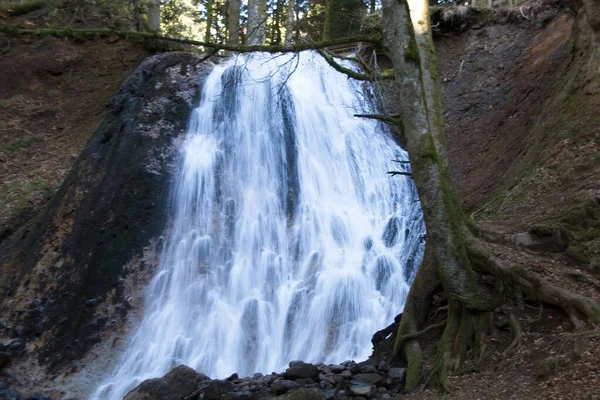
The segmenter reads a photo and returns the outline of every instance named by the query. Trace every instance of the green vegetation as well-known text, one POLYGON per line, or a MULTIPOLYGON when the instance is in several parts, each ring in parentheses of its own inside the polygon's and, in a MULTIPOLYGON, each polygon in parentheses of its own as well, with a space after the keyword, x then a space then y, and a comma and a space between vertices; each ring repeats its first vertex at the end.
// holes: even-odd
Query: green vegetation
POLYGON ((50 185, 44 178, 36 177, 35 178, 27 179, 23 181, 15 182, 7 186, 5 190, 0 193, 0 205, 5 205, 11 203, 15 204, 13 211, 17 213, 27 208, 28 204, 36 197, 42 196, 51 189, 50 185))
POLYGON ((55 5, 49 1, 37 0, 29 0, 31 1, 19 2, 12 2, 5 4, 0 5, 0 14, 5 14, 9 16, 17 16, 22 15, 41 9, 45 7, 55 5))
POLYGON ((30 146, 31 144, 43 142, 45 140, 41 137, 37 136, 33 136, 25 139, 18 139, 11 142, 7 145, 6 144, 5 149, 8 151, 13 151, 21 148, 25 148, 30 146))

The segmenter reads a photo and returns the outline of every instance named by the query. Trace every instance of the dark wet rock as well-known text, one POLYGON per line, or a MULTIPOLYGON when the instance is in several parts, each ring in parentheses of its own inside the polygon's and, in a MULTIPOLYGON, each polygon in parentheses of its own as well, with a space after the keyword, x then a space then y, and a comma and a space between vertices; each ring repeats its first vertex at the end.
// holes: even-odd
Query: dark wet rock
POLYGON ((5 352, 0 352, 0 371, 9 364, 11 360, 11 356, 9 353, 5 352))
POLYGON ((384 377, 376 373, 362 373, 353 376, 353 383, 359 383, 373 385, 377 384, 380 382, 384 381, 384 377))
POLYGON ((352 376, 352 372, 349 370, 344 370, 340 375, 345 378, 351 378, 352 376))
POLYGON ((234 373, 225 380, 227 381, 231 381, 239 379, 239 377, 237 373, 234 373))
POLYGON ((345 369, 345 367, 341 365, 334 364, 334 365, 329 366, 332 372, 335 373, 340 373, 344 371, 345 369))
POLYGON ((24 341, 41 334, 48 339, 40 342, 40 364, 53 368, 81 358, 89 348, 102 339, 101 327, 85 301, 95 299, 99 305, 107 301, 111 304, 121 303, 125 295, 125 274, 140 273, 137 267, 148 250, 164 231, 168 221, 167 203, 174 169, 177 165, 178 147, 186 131, 190 115, 201 84, 212 68, 212 63, 200 63, 202 55, 178 52, 151 56, 126 80, 107 106, 106 117, 92 136, 59 189, 39 216, 21 231, 0 243, 0 267, 3 271, 3 284, 31 299, 42 299, 41 305, 32 310, 28 308, 22 317, 24 341), (39 284, 26 285, 31 281, 39 284))
POLYGON ((184 365, 180 365, 172 370, 166 375, 160 378, 150 379, 144 381, 125 396, 124 400, 178 400, 196 391, 197 384, 208 379, 206 375, 197 372, 191 368, 184 365))
POLYGON ((351 384, 349 388, 350 393, 355 396, 361 396, 370 397, 371 395, 374 391, 372 386, 367 384, 351 384))
POLYGON ((237 392, 230 392, 221 397, 219 397, 219 400, 253 400, 258 397, 253 395, 253 393, 249 391, 241 391, 237 392))
POLYGON ((300 364, 303 364, 304 362, 300 360, 294 360, 289 362, 289 367, 293 367, 300 364))
POLYGON ((318 368, 315 365, 301 362, 292 366, 285 371, 283 375, 287 379, 303 379, 310 378, 317 382, 320 380, 318 368))
POLYGON ((39 393, 35 393, 25 398, 24 400, 52 400, 51 398, 43 394, 39 393))
POLYGON ((289 380, 279 380, 274 382, 271 386, 271 389, 274 394, 282 394, 287 392, 291 390, 299 389, 300 388, 299 384, 293 381, 289 380))
POLYGON ((7 389, 0 389, 0 399, 3 400, 21 400, 22 398, 19 392, 13 390, 7 389))
POLYGON ((326 400, 326 396, 318 389, 311 389, 303 388, 295 391, 290 394, 288 398, 290 400, 326 400))
POLYGON ((387 374, 391 378, 396 380, 400 380, 404 379, 406 373, 406 369, 404 368, 390 368, 387 374))
POLYGON ((363 373, 377 373, 378 371, 376 367, 372 365, 364 365, 360 367, 360 372, 363 373))

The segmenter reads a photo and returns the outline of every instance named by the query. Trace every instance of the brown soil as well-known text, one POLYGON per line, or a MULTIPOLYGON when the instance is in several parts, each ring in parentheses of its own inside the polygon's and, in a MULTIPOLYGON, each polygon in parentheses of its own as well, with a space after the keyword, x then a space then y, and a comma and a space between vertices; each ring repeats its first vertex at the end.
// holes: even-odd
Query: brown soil
POLYGON ((43 38, 12 38, 0 34, 0 112, 0 218, 0 240, 11 233, 36 213, 56 189, 91 135, 104 116, 104 107, 109 98, 116 92, 121 82, 134 71, 148 53, 126 41, 110 39, 88 41, 81 43, 49 37, 43 38))

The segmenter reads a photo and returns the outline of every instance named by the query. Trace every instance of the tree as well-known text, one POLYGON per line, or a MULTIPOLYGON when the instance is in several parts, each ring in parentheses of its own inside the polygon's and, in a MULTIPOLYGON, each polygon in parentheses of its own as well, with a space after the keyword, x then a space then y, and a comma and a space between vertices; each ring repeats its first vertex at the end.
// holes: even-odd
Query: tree
POLYGON ((267 20, 266 9, 266 0, 249 0, 248 5, 247 39, 247 45, 261 45, 265 43, 266 39, 266 24, 267 20))
MULTIPOLYGON (((423 331, 418 331, 423 322, 424 311, 429 305, 427 299, 435 289, 436 280, 440 282, 447 299, 447 316, 434 363, 428 378, 429 382, 436 381, 448 389, 447 373, 459 368, 469 349, 476 354, 483 350, 480 345, 485 335, 485 327, 491 313, 506 300, 500 296, 500 288, 510 288, 508 292, 522 292, 533 298, 562 308, 578 326, 580 318, 593 323, 600 323, 600 307, 591 300, 556 287, 523 268, 511 265, 492 255, 473 233, 474 227, 463 214, 455 195, 449 171, 443 133, 443 124, 435 57, 426 0, 411 0, 407 3, 396 0, 383 0, 384 45, 393 65, 398 96, 401 101, 399 109, 399 124, 405 139, 415 182, 421 202, 428 235, 425 263, 421 268, 410 291, 399 328, 394 350, 395 356, 402 356, 408 363, 406 390, 415 389, 421 375, 422 362, 420 348, 416 340, 423 331)), ((520 331, 515 318, 509 313, 516 341, 520 331)))
POLYGON ((241 4, 240 0, 229 0, 228 3, 227 21, 228 29, 228 39, 227 43, 234 46, 240 44, 240 20, 241 4))
POLYGON ((294 32, 295 10, 295 4, 296 4, 295 0, 288 0, 286 20, 285 29, 285 44, 291 44, 294 32))
POLYGON ((147 4, 148 26, 149 30, 156 32, 160 32, 160 25, 161 21, 160 14, 160 0, 147 0, 147 4))
POLYGON ((329 40, 331 37, 331 33, 333 21, 333 12, 334 4, 335 0, 325 0, 325 7, 324 20, 323 25, 322 40, 329 40))
POLYGON ((213 22, 213 9, 214 1, 212 0, 207 0, 206 7, 206 26, 205 37, 205 41, 210 42, 211 40, 211 29, 213 22))

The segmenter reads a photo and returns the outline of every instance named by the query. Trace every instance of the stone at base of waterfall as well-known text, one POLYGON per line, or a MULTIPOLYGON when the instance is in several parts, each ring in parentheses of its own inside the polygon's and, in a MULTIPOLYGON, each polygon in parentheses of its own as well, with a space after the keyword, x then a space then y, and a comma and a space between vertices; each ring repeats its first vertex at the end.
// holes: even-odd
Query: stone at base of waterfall
POLYGON ((287 399, 292 400, 326 400, 325 396, 320 390, 316 389, 310 389, 302 388, 293 392, 288 395, 287 399))
POLYGON ((271 389, 274 394, 282 394, 287 392, 291 390, 294 390, 300 388, 299 384, 293 381, 289 380, 279 380, 274 382, 271 386, 271 389))
POLYGON ((144 381, 125 396, 124 400, 179 400, 195 391, 198 383, 209 379, 206 375, 199 373, 193 369, 184 365, 180 365, 172 370, 166 375, 160 378, 149 379, 144 381))
POLYGON ((395 380, 399 380, 400 381, 404 379, 406 373, 406 369, 404 368, 390 368, 388 372, 388 376, 391 378, 395 380))
POLYGON ((359 396, 370 397, 371 395, 374 391, 374 387, 368 384, 356 383, 355 384, 351 384, 349 389, 351 394, 354 396, 359 396))
POLYGON ((9 353, 5 352, 0 352, 0 370, 1 370, 9 364, 11 360, 11 356, 9 353))
POLYGON ((300 362, 289 367, 284 373, 284 378, 293 380, 298 379, 304 379, 311 378, 316 382, 320 382, 319 372, 318 368, 312 364, 300 362))
POLYGON ((383 381, 384 381, 384 377, 376 373, 362 373, 360 374, 354 375, 353 379, 353 383, 362 384, 375 385, 383 381))

